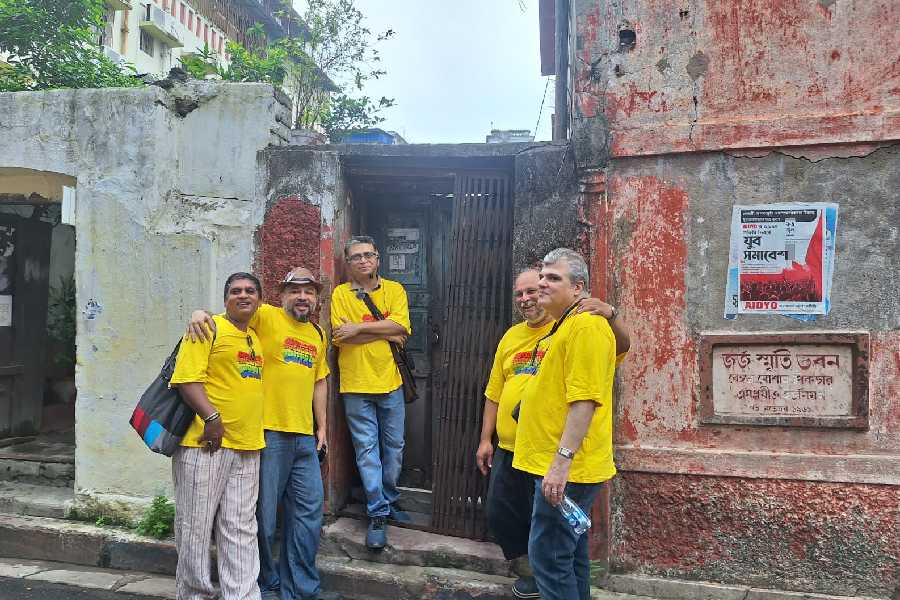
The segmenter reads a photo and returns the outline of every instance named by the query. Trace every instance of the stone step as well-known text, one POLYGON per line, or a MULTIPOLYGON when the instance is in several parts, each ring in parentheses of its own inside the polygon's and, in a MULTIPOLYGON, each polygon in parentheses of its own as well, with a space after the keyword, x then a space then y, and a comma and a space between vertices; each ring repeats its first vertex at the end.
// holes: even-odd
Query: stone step
POLYGON ((367 520, 343 517, 324 527, 321 549, 324 555, 395 565, 460 569, 490 575, 509 576, 509 567, 499 547, 492 543, 436 534, 388 525, 388 546, 380 551, 369 550, 364 544, 367 520))
POLYGON ((29 457, 4 455, 0 452, 0 481, 4 481, 56 487, 73 488, 75 477, 75 467, 74 462, 61 462, 54 460, 48 460, 41 457, 29 457))
POLYGON ((62 519, 66 517, 68 512, 74 501, 74 491, 72 487, 67 488, 54 486, 36 485, 18 482, 0 481, 0 513, 62 519))

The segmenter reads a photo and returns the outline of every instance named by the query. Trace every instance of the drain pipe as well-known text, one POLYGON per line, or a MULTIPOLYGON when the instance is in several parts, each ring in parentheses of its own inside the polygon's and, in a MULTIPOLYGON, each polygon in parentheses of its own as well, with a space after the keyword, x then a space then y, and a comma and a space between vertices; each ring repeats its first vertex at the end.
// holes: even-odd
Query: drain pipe
POLYGON ((569 52, 568 42, 569 34, 569 0, 555 0, 555 62, 556 66, 555 93, 555 114, 552 137, 554 141, 566 140, 568 136, 569 106, 568 101, 568 86, 569 52))

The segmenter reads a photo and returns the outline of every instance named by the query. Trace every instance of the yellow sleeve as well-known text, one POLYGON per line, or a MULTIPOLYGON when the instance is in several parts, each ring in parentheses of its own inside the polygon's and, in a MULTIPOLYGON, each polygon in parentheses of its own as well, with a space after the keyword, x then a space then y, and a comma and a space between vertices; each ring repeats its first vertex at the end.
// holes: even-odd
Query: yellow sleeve
POLYGON ((272 311, 279 309, 269 304, 265 303, 261 303, 256 312, 255 312, 248 325, 252 328, 259 334, 271 328, 273 314, 272 311))
POLYGON ((328 358, 327 354, 328 348, 328 344, 324 339, 320 347, 320 351, 317 358, 318 362, 316 366, 316 372, 315 381, 322 380, 330 374, 330 369, 328 363, 328 358))
POLYGON ((176 360, 176 366, 170 384, 193 383, 204 383, 207 379, 207 370, 209 358, 213 342, 206 340, 192 342, 186 335, 182 342, 176 360))
POLYGON ((497 348, 490 373, 489 379, 484 394, 488 399, 499 404, 505 382, 503 370, 504 342, 505 338, 502 338, 497 348))
POLYGON ((409 318, 408 302, 406 292, 402 285, 397 284, 396 292, 387 297, 388 302, 387 311, 391 314, 386 318, 401 325, 405 330, 407 335, 411 335, 411 326, 409 318))
POLYGON ((578 401, 591 400, 602 404, 604 398, 607 394, 606 385, 612 375, 609 370, 615 365, 615 340, 609 325, 589 322, 577 325, 570 334, 566 348, 566 356, 564 367, 566 402, 570 403, 578 401))
MULTIPOLYGON (((330 307, 330 321, 332 331, 342 324, 341 317, 350 321, 348 314, 342 287, 338 286, 333 290, 330 307)), ((332 343, 336 346, 340 346, 340 343, 332 338, 332 343)))

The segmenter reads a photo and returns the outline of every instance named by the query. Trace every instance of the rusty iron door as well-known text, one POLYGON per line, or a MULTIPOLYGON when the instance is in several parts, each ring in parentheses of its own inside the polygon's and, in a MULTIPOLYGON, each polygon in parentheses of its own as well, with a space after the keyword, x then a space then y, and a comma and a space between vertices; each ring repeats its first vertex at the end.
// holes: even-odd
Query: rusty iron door
POLYGON ((46 326, 51 235, 51 227, 49 223, 2 214, 0 218, 0 437, 27 435, 37 433, 41 424, 46 344, 46 326))
POLYGON ((437 379, 437 401, 434 424, 432 528, 437 532, 482 540, 486 536, 485 503, 488 480, 476 469, 474 457, 479 440, 485 388, 496 346, 512 320, 512 254, 513 200, 509 177, 503 173, 460 172, 456 178, 450 239, 448 244, 449 270, 440 375, 437 379))

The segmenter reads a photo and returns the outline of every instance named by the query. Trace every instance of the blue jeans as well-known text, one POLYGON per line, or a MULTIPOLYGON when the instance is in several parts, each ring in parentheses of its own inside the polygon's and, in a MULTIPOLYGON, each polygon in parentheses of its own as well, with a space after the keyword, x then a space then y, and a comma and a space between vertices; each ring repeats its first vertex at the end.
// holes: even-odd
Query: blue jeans
MULTIPOLYGON (((590 568, 588 542, 588 533, 577 536, 560 512, 546 501, 541 490, 542 478, 535 478, 531 530, 529 538, 528 553, 542 600, 590 600, 590 568)), ((586 484, 568 483, 564 492, 588 514, 601 484, 586 484)))
POLYGON ((265 430, 266 447, 261 451, 259 495, 257 507, 258 539, 260 562, 259 587, 262 592, 280 589, 280 599, 285 600, 314 598, 319 594, 320 580, 315 562, 320 540, 323 515, 323 486, 314 436, 265 430), (282 542, 279 564, 275 565, 272 555, 272 548, 279 504, 282 510, 282 542))
POLYGON ((343 394, 346 417, 355 451, 356 459, 367 501, 367 516, 389 516, 391 505, 397 501, 399 494, 397 487, 402 465, 404 441, 405 408, 403 388, 384 394, 365 394, 347 393, 343 394))

